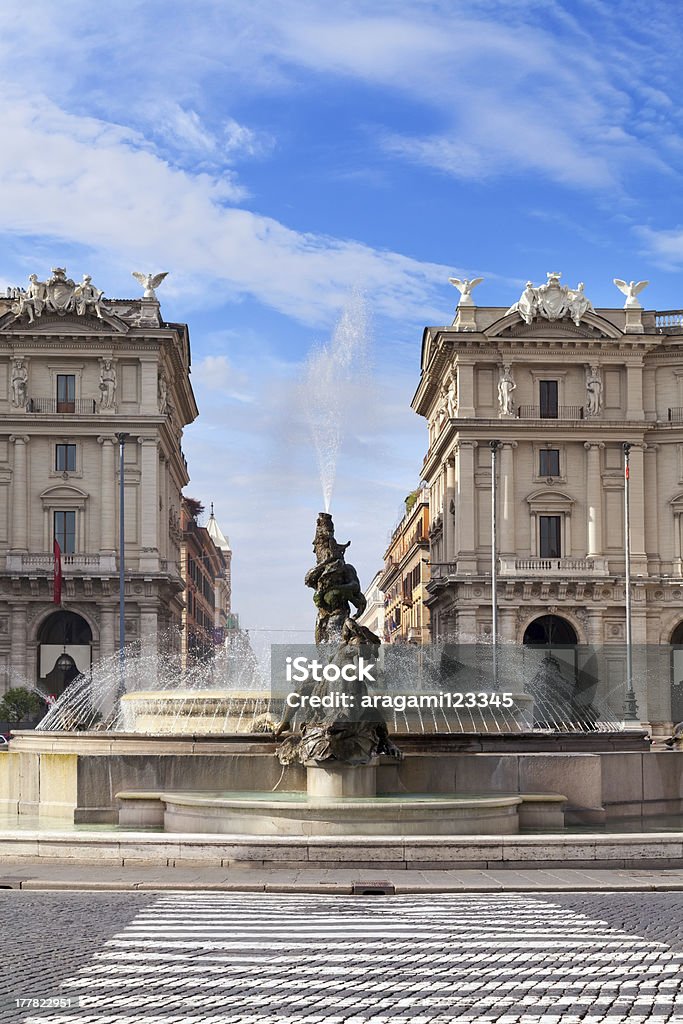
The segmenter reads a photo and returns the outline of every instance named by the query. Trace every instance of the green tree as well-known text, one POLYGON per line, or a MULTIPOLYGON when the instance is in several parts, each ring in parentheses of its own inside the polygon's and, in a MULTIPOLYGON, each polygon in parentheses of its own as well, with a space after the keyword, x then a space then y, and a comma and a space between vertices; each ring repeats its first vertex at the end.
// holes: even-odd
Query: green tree
POLYGON ((36 694, 23 687, 8 689, 0 701, 0 721, 5 721, 13 725, 17 724, 26 718, 34 715, 42 709, 42 703, 36 694))

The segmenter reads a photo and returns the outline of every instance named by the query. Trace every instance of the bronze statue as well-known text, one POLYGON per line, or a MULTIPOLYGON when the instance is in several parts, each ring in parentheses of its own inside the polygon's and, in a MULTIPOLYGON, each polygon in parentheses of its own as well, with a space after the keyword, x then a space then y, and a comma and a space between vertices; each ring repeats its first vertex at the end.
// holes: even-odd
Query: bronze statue
POLYGON ((318 610, 315 638, 322 660, 341 669, 353 665, 357 671, 346 672, 355 678, 342 684, 325 681, 305 683, 298 691, 302 696, 323 696, 341 689, 350 697, 350 707, 309 708, 284 718, 275 731, 277 736, 288 733, 278 749, 278 756, 282 764, 298 761, 302 764, 332 760, 348 764, 366 764, 382 752, 401 759, 401 753, 389 739, 387 725, 376 708, 362 706, 362 699, 370 693, 359 669, 362 662, 377 664, 381 641, 372 631, 358 623, 357 618, 365 609, 366 602, 355 567, 345 562, 344 554, 350 543, 340 544, 335 540, 332 516, 327 513, 319 513, 313 546, 318 564, 305 575, 305 584, 315 590, 314 601, 318 610), (357 610, 351 615, 351 604, 357 610))

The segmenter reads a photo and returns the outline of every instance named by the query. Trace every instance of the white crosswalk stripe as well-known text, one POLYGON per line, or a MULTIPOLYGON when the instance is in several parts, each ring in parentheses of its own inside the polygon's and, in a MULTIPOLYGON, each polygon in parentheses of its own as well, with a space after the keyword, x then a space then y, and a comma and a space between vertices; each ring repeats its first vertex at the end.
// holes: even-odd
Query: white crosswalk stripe
POLYGON ((551 901, 513 894, 362 898, 212 893, 175 893, 160 898, 93 954, 92 962, 62 984, 62 994, 80 1000, 80 1006, 28 1016, 25 1024, 259 1024, 444 1024, 455 1020, 468 1024, 635 1024, 639 1021, 683 1023, 682 956, 663 944, 633 935, 551 901))

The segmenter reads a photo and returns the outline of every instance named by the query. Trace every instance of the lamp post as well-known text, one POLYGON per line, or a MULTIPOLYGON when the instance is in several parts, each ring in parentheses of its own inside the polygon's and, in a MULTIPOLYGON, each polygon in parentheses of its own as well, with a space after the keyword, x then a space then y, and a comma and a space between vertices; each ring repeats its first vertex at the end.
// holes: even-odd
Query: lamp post
POLYGON ((630 497, 629 493, 630 461, 630 450, 634 446, 626 441, 623 445, 624 459, 624 520, 625 542, 625 584, 626 656, 626 693, 624 701, 624 719, 628 721, 638 721, 638 713, 636 697, 633 686, 632 633, 631 588, 631 554, 630 531, 630 497))
POLYGON ((497 546, 497 455, 501 445, 500 440, 492 440, 489 444, 491 452, 491 574, 492 626, 492 662, 493 688, 497 689, 498 677, 497 647, 498 625, 497 588, 498 561, 497 546))
POLYGON ((125 693, 125 658, 124 654, 125 642, 125 504, 124 466, 125 448, 126 442, 130 435, 124 432, 120 432, 115 435, 119 444, 119 697, 125 693))

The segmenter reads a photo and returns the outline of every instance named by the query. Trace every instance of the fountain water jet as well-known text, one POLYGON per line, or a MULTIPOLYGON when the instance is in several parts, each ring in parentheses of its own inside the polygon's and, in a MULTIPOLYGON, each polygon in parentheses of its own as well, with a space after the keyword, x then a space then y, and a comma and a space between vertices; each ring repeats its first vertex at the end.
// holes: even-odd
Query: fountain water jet
POLYGON ((325 512, 330 510, 332 493, 336 477, 337 463, 347 411, 358 400, 359 374, 367 364, 368 350, 368 316, 367 305, 360 292, 354 292, 344 309, 329 342, 315 349, 310 355, 305 365, 302 398, 312 436, 320 474, 325 512))

